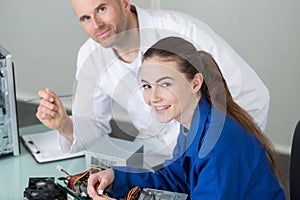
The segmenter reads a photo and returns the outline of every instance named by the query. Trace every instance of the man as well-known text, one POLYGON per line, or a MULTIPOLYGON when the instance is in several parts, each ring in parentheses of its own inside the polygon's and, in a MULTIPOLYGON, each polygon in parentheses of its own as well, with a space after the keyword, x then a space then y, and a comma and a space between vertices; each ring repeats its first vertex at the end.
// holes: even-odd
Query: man
POLYGON ((77 151, 83 148, 87 149, 90 145, 95 143, 111 131, 110 121, 114 114, 114 107, 115 103, 126 109, 132 122, 139 132, 135 140, 144 144, 145 161, 153 167, 159 165, 165 160, 171 158, 179 131, 177 123, 160 124, 152 114, 149 107, 144 103, 142 93, 138 84, 138 74, 143 52, 161 38, 172 35, 181 36, 192 42, 199 49, 209 52, 218 63, 226 80, 234 100, 250 114, 263 130, 266 126, 269 103, 269 94, 267 89, 259 78, 246 62, 223 40, 210 29, 207 25, 192 17, 179 12, 158 10, 154 11, 147 11, 130 4, 129 0, 72 0, 72 6, 84 29, 90 37, 79 51, 77 63, 75 96, 73 100, 72 119, 68 117, 62 104, 54 92, 47 89, 39 91, 41 101, 36 115, 40 121, 50 128, 58 130, 60 134, 59 142, 63 152, 77 151))

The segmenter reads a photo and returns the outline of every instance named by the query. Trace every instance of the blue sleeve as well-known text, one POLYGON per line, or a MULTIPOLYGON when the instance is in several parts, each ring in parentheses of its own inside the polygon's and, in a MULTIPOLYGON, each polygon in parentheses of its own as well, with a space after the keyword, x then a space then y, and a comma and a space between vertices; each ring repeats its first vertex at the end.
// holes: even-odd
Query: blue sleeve
POLYGON ((241 199, 246 200, 281 200, 285 199, 285 195, 271 169, 264 151, 261 151, 256 164, 256 168, 253 170, 249 170, 249 165, 247 165, 243 158, 235 158, 229 159, 224 156, 226 158, 216 160, 215 156, 208 156, 200 162, 196 169, 201 170, 201 173, 194 172, 195 179, 190 183, 191 188, 190 195, 191 199, 197 199, 200 197, 204 199, 217 200, 224 199, 237 200, 241 199))
POLYGON ((115 179, 113 187, 113 194, 114 198, 118 198, 126 196, 130 189, 136 186, 143 188, 153 188, 163 190, 179 192, 187 193, 188 191, 187 185, 184 172, 180 164, 180 159, 165 167, 155 172, 155 173, 141 169, 132 168, 126 167, 113 167, 115 176, 115 179))
POLYGON ((260 159, 256 169, 254 171, 252 175, 252 177, 248 186, 248 189, 252 191, 245 191, 245 194, 249 194, 243 199, 248 200, 257 199, 270 200, 283 200, 285 199, 285 195, 276 177, 270 168, 269 162, 267 158, 265 153, 260 156, 260 159))

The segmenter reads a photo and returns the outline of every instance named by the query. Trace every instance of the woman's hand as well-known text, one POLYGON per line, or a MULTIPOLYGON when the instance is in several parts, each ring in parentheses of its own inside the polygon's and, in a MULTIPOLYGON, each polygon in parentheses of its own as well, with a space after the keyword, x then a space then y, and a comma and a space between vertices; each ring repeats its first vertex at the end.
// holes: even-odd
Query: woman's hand
POLYGON ((114 172, 112 168, 109 168, 109 169, 101 171, 97 173, 93 174, 91 174, 88 180, 88 182, 87 191, 89 195, 93 200, 111 199, 113 198, 111 198, 101 194, 105 189, 108 186, 113 183, 114 179, 114 172))
POLYGON ((91 198, 94 200, 116 200, 116 199, 108 197, 109 196, 103 195, 95 195, 95 196, 91 198))

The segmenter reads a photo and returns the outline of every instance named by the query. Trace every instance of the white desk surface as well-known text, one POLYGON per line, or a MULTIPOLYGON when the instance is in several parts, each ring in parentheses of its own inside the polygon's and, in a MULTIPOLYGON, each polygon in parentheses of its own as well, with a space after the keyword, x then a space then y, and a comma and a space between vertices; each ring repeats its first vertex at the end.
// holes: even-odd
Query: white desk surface
MULTIPOLYGON (((55 177, 55 182, 58 177, 65 177, 65 174, 57 170, 55 166, 60 165, 67 171, 72 174, 82 173, 85 169, 85 161, 84 157, 76 158, 48 163, 40 164, 37 163, 27 149, 23 145, 20 141, 20 147, 21 151, 20 155, 16 156, 11 156, 0 158, 0 200, 20 200, 25 198, 23 194, 25 189, 28 185, 29 177, 55 177)), ((35 125, 33 126, 25 127, 19 129, 19 135, 43 131, 48 129, 41 125, 35 125)))

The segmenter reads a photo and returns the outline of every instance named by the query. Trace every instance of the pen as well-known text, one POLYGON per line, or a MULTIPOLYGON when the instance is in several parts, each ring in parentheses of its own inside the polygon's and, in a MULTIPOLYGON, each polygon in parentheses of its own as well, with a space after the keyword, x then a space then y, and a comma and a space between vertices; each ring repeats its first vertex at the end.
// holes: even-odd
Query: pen
MULTIPOLYGON (((27 102, 27 103, 31 102, 38 101, 42 98, 39 97, 31 97, 33 98, 28 98, 22 99, 23 102, 27 102)), ((68 94, 64 95, 57 95, 58 98, 68 98, 74 96, 71 94, 68 94)))
MULTIPOLYGON (((36 150, 33 150, 33 153, 39 154, 40 152, 37 147, 32 140, 29 140, 28 143, 36 150)), ((32 150, 31 147, 30 149, 32 150)))

